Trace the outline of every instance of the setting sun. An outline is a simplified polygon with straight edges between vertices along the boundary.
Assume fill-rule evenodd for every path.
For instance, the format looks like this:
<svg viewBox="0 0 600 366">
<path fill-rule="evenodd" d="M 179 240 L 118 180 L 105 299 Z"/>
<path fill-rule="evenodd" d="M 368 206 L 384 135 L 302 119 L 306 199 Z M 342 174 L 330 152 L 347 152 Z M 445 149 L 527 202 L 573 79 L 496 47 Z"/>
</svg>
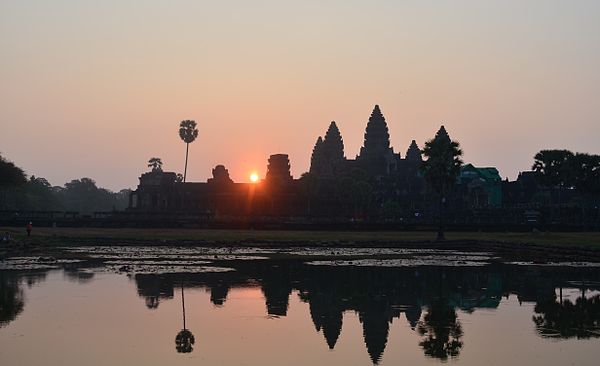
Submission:
<svg viewBox="0 0 600 366">
<path fill-rule="evenodd" d="M 250 181 L 254 183 L 258 182 L 259 178 L 258 174 L 255 172 L 254 172 L 250 174 Z"/>
</svg>

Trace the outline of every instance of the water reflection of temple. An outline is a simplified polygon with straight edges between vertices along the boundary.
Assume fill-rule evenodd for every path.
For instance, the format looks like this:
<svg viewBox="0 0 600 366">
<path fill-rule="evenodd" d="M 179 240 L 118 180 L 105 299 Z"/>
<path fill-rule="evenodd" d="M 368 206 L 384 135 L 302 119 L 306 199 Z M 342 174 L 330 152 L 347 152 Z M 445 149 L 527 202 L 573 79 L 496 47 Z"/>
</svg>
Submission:
<svg viewBox="0 0 600 366">
<path fill-rule="evenodd" d="M 189 287 L 205 288 L 211 292 L 211 302 L 218 307 L 225 303 L 228 289 L 259 285 L 264 296 L 267 316 L 287 316 L 290 295 L 297 291 L 300 300 L 308 304 L 310 315 L 316 331 L 321 332 L 328 349 L 334 349 L 342 331 L 344 314 L 347 310 L 356 313 L 362 326 L 366 349 L 372 361 L 378 364 L 387 346 L 390 328 L 395 320 L 404 317 L 412 330 L 422 338 L 420 345 L 427 356 L 442 359 L 458 356 L 463 345 L 463 332 L 457 311 L 472 312 L 478 309 L 498 307 L 503 296 L 515 294 L 520 301 L 543 303 L 556 300 L 555 289 L 565 282 L 574 273 L 564 270 L 509 266 L 491 266 L 483 268 L 447 268 L 429 267 L 407 268 L 369 268 L 313 266 L 295 262 L 277 261 L 255 261 L 241 264 L 235 272 L 135 276 L 139 294 L 147 299 L 173 298 L 172 288 L 182 281 Z M 598 306 L 598 300 L 591 299 L 581 303 L 588 307 L 570 307 L 569 312 L 580 310 L 589 312 L 588 328 L 600 321 L 600 313 L 588 311 Z M 599 274 L 586 272 L 584 276 L 600 278 Z"/>
<path fill-rule="evenodd" d="M 497 308 L 503 296 L 516 295 L 519 302 L 535 302 L 532 326 L 542 337 L 580 339 L 600 337 L 600 274 L 597 270 L 585 269 L 493 265 L 481 268 L 455 267 L 378 268 L 313 266 L 294 261 L 259 260 L 240 262 L 234 265 L 236 271 L 217 273 L 146 275 L 139 274 L 133 277 L 139 295 L 150 309 L 159 308 L 161 301 L 174 298 L 182 289 L 196 288 L 210 291 L 210 302 L 216 306 L 226 306 L 229 289 L 248 287 L 260 287 L 265 299 L 266 315 L 282 318 L 287 315 L 291 295 L 297 294 L 300 301 L 306 303 L 315 331 L 321 333 L 326 348 L 335 349 L 343 329 L 345 312 L 353 312 L 361 325 L 366 350 L 374 364 L 379 362 L 389 344 L 390 330 L 400 321 L 405 321 L 419 338 L 419 345 L 427 356 L 440 359 L 458 357 L 463 346 L 463 334 L 460 311 L 471 312 L 484 308 Z M 0 271 L 0 329 L 18 319 L 24 311 L 26 302 L 26 288 L 44 280 L 48 271 L 25 272 Z M 66 279 L 80 283 L 92 280 L 89 273 L 71 269 L 64 272 Z M 192 341 L 182 342 L 178 345 L 187 350 Z M 571 289 L 568 296 L 561 291 L 562 287 Z M 194 316 L 195 308 L 187 309 L 190 316 Z"/>
</svg>

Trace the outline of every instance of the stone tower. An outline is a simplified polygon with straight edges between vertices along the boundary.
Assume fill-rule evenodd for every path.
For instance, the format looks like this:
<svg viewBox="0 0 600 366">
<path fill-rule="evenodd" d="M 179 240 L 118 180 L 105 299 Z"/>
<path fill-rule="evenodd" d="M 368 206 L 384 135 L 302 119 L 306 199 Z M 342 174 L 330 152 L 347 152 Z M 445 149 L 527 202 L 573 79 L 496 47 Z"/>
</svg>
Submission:
<svg viewBox="0 0 600 366">
<path fill-rule="evenodd" d="M 332 121 L 325 135 L 325 138 L 323 142 L 323 151 L 326 158 L 328 160 L 333 164 L 338 164 L 345 159 L 344 154 L 344 146 L 342 137 L 338 128 L 335 122 L 336 121 Z"/>
<path fill-rule="evenodd" d="M 311 165 L 310 172 L 322 177 L 333 177 L 342 169 L 345 160 L 343 139 L 335 121 L 332 121 L 325 135 L 325 139 L 318 138 L 314 148 L 311 160 Z"/>
<path fill-rule="evenodd" d="M 269 157 L 266 178 L 267 182 L 280 182 L 282 183 L 292 181 L 292 177 L 290 171 L 290 165 L 289 158 L 287 154 L 274 154 Z"/>
<path fill-rule="evenodd" d="M 399 155 L 394 154 L 393 150 L 390 146 L 389 133 L 387 124 L 378 105 L 375 106 L 367 124 L 364 136 L 364 143 L 360 150 L 360 153 L 356 159 L 362 169 L 375 176 L 388 175 L 396 170 Z"/>
<path fill-rule="evenodd" d="M 416 162 L 421 162 L 422 160 L 422 153 L 415 140 L 412 140 L 412 141 L 407 151 L 405 158 L 407 161 Z"/>
<path fill-rule="evenodd" d="M 217 165 L 212 171 L 212 173 L 213 177 L 208 179 L 208 183 L 215 184 L 220 184 L 220 185 L 233 183 L 233 182 L 230 177 L 229 174 L 228 170 L 222 165 Z"/>
<path fill-rule="evenodd" d="M 321 136 L 319 136 L 316 142 L 312 152 L 311 159 L 310 173 L 320 175 L 320 173 L 322 165 L 322 150 L 323 140 Z"/>
</svg>

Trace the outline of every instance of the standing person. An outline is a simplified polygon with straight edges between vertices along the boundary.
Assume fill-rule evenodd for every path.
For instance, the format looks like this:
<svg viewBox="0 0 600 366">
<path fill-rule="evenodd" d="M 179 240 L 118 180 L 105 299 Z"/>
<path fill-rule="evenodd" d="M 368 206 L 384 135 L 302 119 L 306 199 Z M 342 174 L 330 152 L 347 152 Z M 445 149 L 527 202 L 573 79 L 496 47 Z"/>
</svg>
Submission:
<svg viewBox="0 0 600 366">
<path fill-rule="evenodd" d="M 27 236 L 29 237 L 31 233 L 33 226 L 32 227 L 32 222 L 29 222 L 26 226 Z"/>
</svg>

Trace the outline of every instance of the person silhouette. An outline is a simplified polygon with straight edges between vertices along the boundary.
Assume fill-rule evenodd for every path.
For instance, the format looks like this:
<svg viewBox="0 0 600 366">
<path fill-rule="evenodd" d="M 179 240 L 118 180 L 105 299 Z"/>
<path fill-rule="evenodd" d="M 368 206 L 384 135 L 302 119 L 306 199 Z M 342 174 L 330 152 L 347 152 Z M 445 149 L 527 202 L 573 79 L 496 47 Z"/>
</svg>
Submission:
<svg viewBox="0 0 600 366">
<path fill-rule="evenodd" d="M 31 234 L 31 232 L 33 227 L 32 222 L 29 222 L 26 226 L 26 230 L 28 238 Z"/>
</svg>

